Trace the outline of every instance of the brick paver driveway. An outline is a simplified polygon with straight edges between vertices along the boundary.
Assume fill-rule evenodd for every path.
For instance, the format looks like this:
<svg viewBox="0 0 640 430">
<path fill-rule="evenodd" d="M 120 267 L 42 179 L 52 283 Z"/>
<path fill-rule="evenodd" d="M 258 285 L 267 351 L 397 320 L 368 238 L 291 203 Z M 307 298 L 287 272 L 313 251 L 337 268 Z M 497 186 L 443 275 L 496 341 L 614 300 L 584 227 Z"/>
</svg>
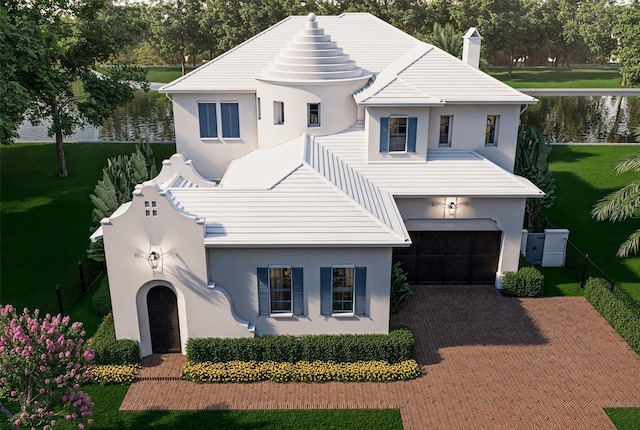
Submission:
<svg viewBox="0 0 640 430">
<path fill-rule="evenodd" d="M 413 381 L 386 383 L 336 383 L 314 384 L 298 383 L 284 384 L 270 383 L 208 385 L 175 380 L 142 380 L 131 384 L 120 410 L 282 409 L 400 408 L 405 429 L 601 429 L 614 428 L 602 407 L 640 407 L 640 359 L 584 298 L 515 299 L 502 297 L 493 287 L 480 286 L 414 287 L 415 292 L 394 321 L 408 324 L 416 335 L 418 360 L 426 374 Z M 176 355 L 164 358 L 172 373 L 185 358 Z M 143 369 L 146 375 L 153 375 L 154 368 Z"/>
</svg>

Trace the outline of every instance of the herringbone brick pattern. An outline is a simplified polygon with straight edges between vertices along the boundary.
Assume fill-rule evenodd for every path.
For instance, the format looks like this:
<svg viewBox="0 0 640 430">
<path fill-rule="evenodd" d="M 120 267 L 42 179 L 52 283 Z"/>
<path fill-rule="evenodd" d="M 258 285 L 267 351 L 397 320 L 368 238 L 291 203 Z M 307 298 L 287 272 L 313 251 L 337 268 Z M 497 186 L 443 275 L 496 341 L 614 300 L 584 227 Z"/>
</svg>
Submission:
<svg viewBox="0 0 640 430">
<path fill-rule="evenodd" d="M 394 321 L 408 324 L 416 336 L 418 360 L 426 374 L 413 381 L 386 383 L 309 383 L 197 384 L 168 378 L 177 375 L 185 357 L 179 355 L 155 356 L 141 372 L 142 379 L 132 384 L 121 406 L 121 410 L 283 409 L 323 409 L 400 408 L 405 429 L 615 429 L 603 407 L 640 407 L 640 359 L 584 298 L 515 299 L 502 297 L 493 287 L 465 286 L 415 287 L 415 292 Z M 161 380 L 151 379 L 155 371 Z"/>
</svg>

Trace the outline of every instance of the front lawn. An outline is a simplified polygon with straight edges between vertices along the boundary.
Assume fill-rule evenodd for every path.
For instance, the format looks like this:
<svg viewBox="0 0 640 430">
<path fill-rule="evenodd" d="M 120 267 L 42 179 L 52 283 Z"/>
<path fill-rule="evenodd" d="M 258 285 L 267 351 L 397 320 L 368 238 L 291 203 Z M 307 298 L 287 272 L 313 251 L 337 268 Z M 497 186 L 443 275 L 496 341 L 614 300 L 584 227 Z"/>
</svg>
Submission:
<svg viewBox="0 0 640 430">
<path fill-rule="evenodd" d="M 150 82 L 164 83 L 168 83 L 182 76 L 180 67 L 168 67 L 152 67 L 146 68 L 147 72 L 147 80 Z M 186 66 L 186 73 L 188 73 L 196 68 L 192 66 Z"/>
<path fill-rule="evenodd" d="M 215 429 L 251 430 L 255 429 L 274 430 L 319 429 L 343 429 L 348 422 L 348 429 L 362 429 L 401 430 L 403 426 L 399 410 L 290 410 L 244 411 L 233 410 L 225 411 L 160 411 L 138 412 L 120 412 L 118 409 L 128 389 L 128 385 L 121 386 L 88 386 L 83 388 L 90 396 L 95 405 L 93 418 L 96 422 L 89 428 L 94 430 L 151 429 L 175 430 L 217 428 Z M 61 422 L 55 429 L 77 429 L 77 425 Z"/>
<path fill-rule="evenodd" d="M 617 281 L 636 301 L 640 302 L 640 256 L 635 255 L 624 259 L 615 256 L 618 246 L 626 239 L 628 235 L 640 227 L 640 222 L 637 218 L 615 223 L 606 221 L 596 222 L 590 215 L 593 205 L 604 196 L 633 181 L 640 181 L 640 172 L 631 172 L 616 176 L 614 167 L 621 158 L 640 151 L 638 146 L 605 146 L 557 146 L 553 148 L 550 159 L 551 169 L 555 172 L 556 182 L 556 199 L 553 207 L 545 211 L 544 215 L 558 228 L 568 228 L 570 232 L 569 239 L 584 252 L 603 270 Z"/>
<path fill-rule="evenodd" d="M 508 69 L 504 68 L 494 68 L 489 70 L 489 74 L 509 85 L 515 88 L 621 88 L 621 76 L 616 67 L 590 68 L 570 68 L 572 69 L 543 67 L 535 68 L 521 68 L 517 67 L 512 70 L 512 77 L 508 78 Z"/>
</svg>

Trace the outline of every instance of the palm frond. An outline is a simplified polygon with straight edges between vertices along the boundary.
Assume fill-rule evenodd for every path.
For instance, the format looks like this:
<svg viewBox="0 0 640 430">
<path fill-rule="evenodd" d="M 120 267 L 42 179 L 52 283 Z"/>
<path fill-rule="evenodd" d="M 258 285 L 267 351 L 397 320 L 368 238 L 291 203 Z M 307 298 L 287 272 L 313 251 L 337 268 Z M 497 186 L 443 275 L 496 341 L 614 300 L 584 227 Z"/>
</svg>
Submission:
<svg viewBox="0 0 640 430">
<path fill-rule="evenodd" d="M 632 252 L 637 253 L 640 247 L 640 228 L 630 235 L 627 239 L 619 248 L 617 252 L 617 257 L 626 257 Z"/>
<path fill-rule="evenodd" d="M 617 163 L 616 168 L 616 173 L 619 174 L 630 171 L 634 171 L 640 170 L 640 154 L 634 154 L 636 155 L 631 155 L 622 160 Z"/>
<path fill-rule="evenodd" d="M 591 211 L 591 215 L 599 221 L 605 220 L 609 220 L 614 222 L 623 220 L 631 217 L 637 214 L 640 207 L 640 183 L 632 183 L 606 196 L 597 203 Z"/>
</svg>

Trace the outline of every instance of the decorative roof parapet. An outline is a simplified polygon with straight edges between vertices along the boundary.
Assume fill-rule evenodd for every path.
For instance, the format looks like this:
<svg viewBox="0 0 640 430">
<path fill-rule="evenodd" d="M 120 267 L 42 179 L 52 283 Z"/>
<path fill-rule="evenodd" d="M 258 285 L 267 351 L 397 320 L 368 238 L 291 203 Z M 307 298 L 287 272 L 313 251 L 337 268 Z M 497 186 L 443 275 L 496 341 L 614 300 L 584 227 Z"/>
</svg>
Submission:
<svg viewBox="0 0 640 430">
<path fill-rule="evenodd" d="M 298 35 L 281 50 L 262 72 L 258 79 L 263 79 L 269 81 L 298 82 L 329 81 L 360 79 L 370 77 L 340 48 L 335 41 L 331 41 L 331 36 L 324 33 L 324 28 L 319 28 L 315 13 L 310 13 L 304 29 L 300 30 Z"/>
</svg>

